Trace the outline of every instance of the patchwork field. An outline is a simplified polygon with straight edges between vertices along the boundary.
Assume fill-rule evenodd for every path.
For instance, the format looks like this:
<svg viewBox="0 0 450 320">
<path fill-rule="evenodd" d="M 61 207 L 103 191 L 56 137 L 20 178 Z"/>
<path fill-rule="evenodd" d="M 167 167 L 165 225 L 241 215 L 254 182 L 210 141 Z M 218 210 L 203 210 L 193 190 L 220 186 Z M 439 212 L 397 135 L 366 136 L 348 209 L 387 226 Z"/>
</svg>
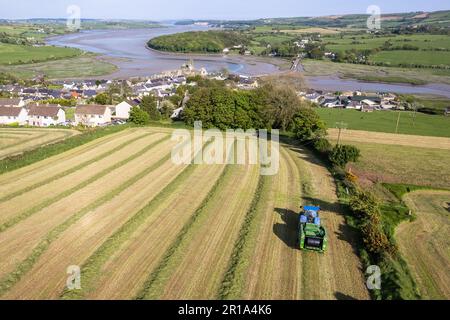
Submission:
<svg viewBox="0 0 450 320">
<path fill-rule="evenodd" d="M 369 299 L 359 259 L 354 252 L 354 235 L 346 226 L 336 198 L 333 180 L 326 169 L 306 151 L 281 145 L 279 174 L 272 176 L 261 176 L 258 165 L 174 165 L 170 159 L 173 145 L 169 129 L 149 128 L 123 130 L 96 140 L 69 151 L 0 176 L 0 299 L 204 299 L 219 298 L 316 299 Z M 299 206 L 308 203 L 320 204 L 323 209 L 323 221 L 329 233 L 329 249 L 324 255 L 301 252 L 294 247 Z M 67 268 L 72 265 L 81 266 L 81 290 L 66 290 Z M 211 152 L 211 144 L 206 144 L 204 154 Z"/>
<path fill-rule="evenodd" d="M 44 145 L 54 143 L 80 133 L 79 131 L 62 129 L 33 129 L 11 128 L 0 128 L 0 159 L 10 156 L 16 155 L 26 151 L 32 150 Z"/>
<path fill-rule="evenodd" d="M 417 216 L 416 220 L 412 222 L 404 222 L 397 228 L 396 237 L 401 252 L 408 264 L 412 272 L 421 294 L 424 299 L 450 299 L 450 275 L 449 271 L 450 261 L 450 242 L 448 236 L 450 232 L 450 192 L 440 191 L 418 191 L 404 195 L 404 200 Z"/>
</svg>

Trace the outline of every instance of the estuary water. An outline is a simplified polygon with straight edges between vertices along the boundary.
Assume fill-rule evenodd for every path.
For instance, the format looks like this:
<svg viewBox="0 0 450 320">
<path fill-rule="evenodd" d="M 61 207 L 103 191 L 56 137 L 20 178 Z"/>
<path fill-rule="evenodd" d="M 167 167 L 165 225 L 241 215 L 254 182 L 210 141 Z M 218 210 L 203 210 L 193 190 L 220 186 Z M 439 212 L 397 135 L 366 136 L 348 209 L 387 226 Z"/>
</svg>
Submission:
<svg viewBox="0 0 450 320">
<path fill-rule="evenodd" d="M 223 55 L 219 54 L 212 55 L 181 54 L 160 52 L 147 48 L 146 44 L 149 39 L 159 36 L 189 31 L 206 31 L 209 27 L 199 26 L 180 26 L 168 25 L 161 28 L 110 30 L 91 30 L 48 38 L 47 43 L 52 45 L 72 47 L 101 54 L 100 58 L 114 64 L 118 67 L 118 71 L 102 78 L 111 79 L 147 76 L 169 70 L 177 69 L 192 58 L 196 68 L 205 67 L 209 73 L 226 68 L 233 73 L 251 76 L 265 75 L 280 72 L 276 58 L 266 58 L 250 56 Z M 308 86 L 315 89 L 339 91 L 356 90 L 376 92 L 392 92 L 410 94 L 417 94 L 438 95 L 450 98 L 450 85 L 442 84 L 413 85 L 364 82 L 352 79 L 340 79 L 333 75 L 316 77 L 306 77 Z"/>
</svg>

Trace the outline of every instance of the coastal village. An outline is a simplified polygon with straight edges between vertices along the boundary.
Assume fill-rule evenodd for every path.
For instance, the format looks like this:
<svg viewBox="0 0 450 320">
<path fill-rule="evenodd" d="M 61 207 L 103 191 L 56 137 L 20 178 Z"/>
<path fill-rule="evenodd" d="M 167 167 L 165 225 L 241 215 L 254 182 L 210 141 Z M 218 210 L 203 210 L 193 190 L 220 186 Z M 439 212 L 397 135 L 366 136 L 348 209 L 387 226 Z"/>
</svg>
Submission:
<svg viewBox="0 0 450 320">
<path fill-rule="evenodd" d="M 178 86 L 196 86 L 195 81 L 187 81 L 191 77 L 199 76 L 220 81 L 228 81 L 227 85 L 240 89 L 247 90 L 258 88 L 260 79 L 246 76 L 217 73 L 209 74 L 205 68 L 195 69 L 193 61 L 190 61 L 176 70 L 168 71 L 145 78 L 126 80 L 102 80 L 52 81 L 50 85 L 37 84 L 32 86 L 14 85 L 0 85 L 0 94 L 9 98 L 0 98 L 0 125 L 33 126 L 43 127 L 56 126 L 103 126 L 124 124 L 129 118 L 131 108 L 139 105 L 143 96 L 152 95 L 157 98 L 159 108 L 164 100 L 176 94 Z M 405 110 L 404 106 L 399 102 L 396 95 L 391 93 L 370 93 L 357 91 L 339 92 L 329 92 L 313 89 L 297 92 L 299 97 L 323 108 L 337 108 L 354 109 L 363 112 L 370 112 L 386 110 Z M 102 105 L 91 102 L 98 95 L 106 92 L 114 84 L 123 84 L 131 88 L 131 93 L 119 103 L 112 105 Z M 171 119 L 181 121 L 185 104 L 189 100 L 188 92 L 178 105 L 174 106 Z M 48 103 L 48 101 L 73 101 L 75 105 L 67 106 L 56 103 Z"/>
</svg>

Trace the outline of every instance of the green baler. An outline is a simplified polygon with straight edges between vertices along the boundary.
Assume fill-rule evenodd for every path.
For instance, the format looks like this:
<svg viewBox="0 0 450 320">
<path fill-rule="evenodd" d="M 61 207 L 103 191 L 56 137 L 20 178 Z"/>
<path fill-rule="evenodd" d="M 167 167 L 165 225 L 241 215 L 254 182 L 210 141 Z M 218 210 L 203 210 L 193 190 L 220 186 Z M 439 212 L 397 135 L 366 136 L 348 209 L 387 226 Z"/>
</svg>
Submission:
<svg viewBox="0 0 450 320">
<path fill-rule="evenodd" d="M 319 215 L 320 207 L 308 206 L 304 206 L 300 214 L 298 226 L 298 242 L 301 250 L 307 250 L 323 252 L 327 249 L 327 236 L 325 228 L 321 224 Z"/>
</svg>

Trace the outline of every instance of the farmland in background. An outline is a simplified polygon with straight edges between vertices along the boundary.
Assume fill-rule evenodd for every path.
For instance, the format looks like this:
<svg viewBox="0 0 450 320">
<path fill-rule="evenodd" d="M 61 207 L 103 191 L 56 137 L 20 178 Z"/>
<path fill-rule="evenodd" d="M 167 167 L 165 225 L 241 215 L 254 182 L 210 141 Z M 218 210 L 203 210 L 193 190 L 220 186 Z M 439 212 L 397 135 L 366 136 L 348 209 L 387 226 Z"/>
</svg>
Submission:
<svg viewBox="0 0 450 320">
<path fill-rule="evenodd" d="M 174 165 L 169 159 L 174 142 L 170 140 L 171 129 L 147 128 L 133 128 L 109 135 L 31 165 L 0 175 L 0 298 L 45 299 L 158 298 L 239 298 L 332 299 L 369 298 L 359 260 L 355 253 L 355 235 L 346 227 L 341 208 L 337 201 L 333 179 L 327 170 L 311 153 L 288 145 L 281 145 L 280 171 L 276 176 L 260 176 L 258 165 Z M 323 209 L 323 222 L 329 233 L 331 247 L 324 255 L 301 252 L 295 248 L 297 216 L 302 204 L 320 204 Z M 67 269 L 69 265 L 81 266 L 82 290 L 66 291 Z"/>
<path fill-rule="evenodd" d="M 389 111 L 381 111 L 370 113 L 365 113 L 355 110 L 324 108 L 317 108 L 316 111 L 325 122 L 328 128 L 336 128 L 336 123 L 342 121 L 346 123 L 348 129 L 391 133 L 395 133 L 399 112 Z M 446 117 L 437 115 L 429 115 L 417 112 L 406 112 L 401 111 L 398 132 L 402 134 L 426 136 L 445 137 L 450 138 L 450 117 Z"/>
<path fill-rule="evenodd" d="M 47 144 L 55 143 L 80 133 L 79 131 L 66 129 L 33 129 L 11 128 L 2 127 L 4 128 L 0 128 L 0 159 L 18 154 L 35 149 Z"/>
</svg>

